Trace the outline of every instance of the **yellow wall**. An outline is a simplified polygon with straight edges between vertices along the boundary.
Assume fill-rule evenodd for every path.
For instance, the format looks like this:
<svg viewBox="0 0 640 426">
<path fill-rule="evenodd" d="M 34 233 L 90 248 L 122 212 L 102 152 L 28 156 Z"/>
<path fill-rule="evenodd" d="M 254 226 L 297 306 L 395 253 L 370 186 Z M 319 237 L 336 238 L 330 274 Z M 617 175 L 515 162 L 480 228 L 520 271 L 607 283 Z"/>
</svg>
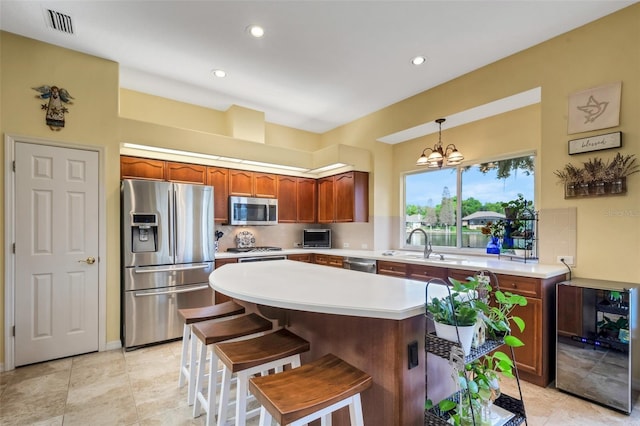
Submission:
<svg viewBox="0 0 640 426">
<path fill-rule="evenodd" d="M 117 341 L 119 337 L 119 289 L 120 285 L 119 266 L 119 220 L 119 144 L 117 139 L 118 119 L 118 65 L 114 62 L 60 48 L 3 32 L 0 35 L 0 60 L 1 66 L 0 93 L 1 117 L 0 122 L 2 135 L 9 134 L 52 140 L 69 144 L 104 147 L 105 156 L 103 160 L 104 169 L 107 218 L 107 341 Z M 42 85 L 55 85 L 67 89 L 74 98 L 72 105 L 68 105 L 69 112 L 66 116 L 66 127 L 60 131 L 52 131 L 45 123 L 45 114 L 39 107 L 44 101 L 35 97 L 39 94 L 31 88 Z M 4 190 L 5 161 L 3 148 L 2 153 L 3 160 L 0 164 L 0 190 Z M 0 266 L 4 278 L 4 234 L 0 252 Z M 0 330 L 4 330 L 4 299 L 0 304 Z M 0 359 L 4 360 L 4 333 L 0 331 Z M 4 297 L 4 279 L 1 280 L 0 293 Z M 0 213 L 0 219 L 4 224 L 4 209 Z"/>
<path fill-rule="evenodd" d="M 312 151 L 341 144 L 368 149 L 372 154 L 370 205 L 376 249 L 392 244 L 400 225 L 400 174 L 414 169 L 414 161 L 424 147 L 436 141 L 432 135 L 394 146 L 376 142 L 377 138 L 536 87 L 542 87 L 542 104 L 452 129 L 443 128 L 443 140 L 454 141 L 469 160 L 482 159 L 485 154 L 511 153 L 526 150 L 538 150 L 538 183 L 537 206 L 542 209 L 576 207 L 578 212 L 578 244 L 576 276 L 640 282 L 640 264 L 637 260 L 640 249 L 640 173 L 628 179 L 629 192 L 621 197 L 565 200 L 552 172 L 568 162 L 578 163 L 596 155 L 609 159 L 615 152 L 607 151 L 570 157 L 567 153 L 567 140 L 616 130 L 623 133 L 622 154 L 640 154 L 640 29 L 640 3 L 617 13 L 463 76 L 321 135 L 265 123 L 265 144 L 236 140 L 228 136 L 224 113 L 118 89 L 118 65 L 112 62 L 0 32 L 0 132 L 104 147 L 106 154 L 105 186 L 107 195 L 108 259 L 107 342 L 117 341 L 119 337 L 119 235 L 118 151 L 120 142 L 154 143 L 164 147 L 212 152 L 250 152 L 255 160 L 283 163 L 308 163 Z M 570 93 L 616 81 L 623 82 L 621 125 L 615 128 L 576 135 L 567 135 L 567 97 Z M 54 83 L 68 89 L 76 99 L 70 109 L 67 128 L 60 132 L 51 132 L 46 125 L 32 86 Z M 0 300 L 0 326 L 4 318 L 4 302 Z M 4 353 L 4 336 L 0 333 L 0 358 Z M 123 118 L 117 117 L 118 96 Z M 4 179 L 4 161 L 0 167 L 0 179 Z M 0 269 L 4 263 L 4 253 L 0 249 Z"/>
<path fill-rule="evenodd" d="M 574 274 L 578 276 L 636 282 L 640 282 L 640 264 L 637 259 L 640 248 L 640 174 L 632 175 L 628 181 L 629 192 L 623 197 L 594 198 L 565 200 L 562 186 L 558 185 L 553 172 L 569 162 L 577 165 L 595 156 L 610 160 L 617 151 L 603 151 L 573 156 L 567 155 L 567 142 L 572 139 L 617 131 L 623 134 L 621 153 L 640 155 L 640 76 L 640 4 L 636 4 L 614 14 L 499 61 L 381 110 L 322 135 L 322 144 L 343 143 L 372 149 L 374 158 L 375 215 L 399 215 L 399 173 L 415 169 L 413 162 L 424 147 L 435 142 L 435 135 L 424 138 L 424 142 L 410 141 L 395 147 L 391 158 L 383 144 L 375 142 L 377 138 L 536 87 L 542 87 L 542 102 L 521 130 L 525 139 L 516 142 L 510 137 L 508 142 L 484 139 L 481 146 L 476 143 L 485 124 L 472 124 L 449 130 L 444 126 L 443 139 L 455 142 L 468 160 L 476 160 L 496 148 L 505 153 L 518 152 L 523 142 L 529 148 L 538 150 L 537 189 L 537 207 L 541 209 L 577 207 L 578 239 L 577 263 Z M 592 132 L 567 135 L 567 98 L 570 93 L 622 80 L 622 94 L 620 126 Z M 379 229 L 377 222 L 375 232 L 387 232 L 388 225 L 397 230 L 400 217 L 394 222 Z M 505 124 L 508 133 L 519 130 L 507 120 Z M 394 169 L 390 176 L 380 174 L 381 170 Z M 379 194 L 385 194 L 385 203 L 378 203 Z M 501 118 L 484 120 L 500 124 Z M 532 129 L 530 125 L 540 125 L 540 129 Z M 523 113 L 535 110 L 525 108 Z"/>
</svg>

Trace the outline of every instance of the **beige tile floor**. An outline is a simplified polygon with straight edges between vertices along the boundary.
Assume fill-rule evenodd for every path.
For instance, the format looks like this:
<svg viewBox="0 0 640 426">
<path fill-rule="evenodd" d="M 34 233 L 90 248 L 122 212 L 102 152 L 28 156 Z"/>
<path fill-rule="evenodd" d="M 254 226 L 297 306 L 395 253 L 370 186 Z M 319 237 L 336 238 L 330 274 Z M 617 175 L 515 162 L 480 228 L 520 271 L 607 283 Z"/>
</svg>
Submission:
<svg viewBox="0 0 640 426">
<path fill-rule="evenodd" d="M 8 372 L 0 373 L 0 425 L 204 425 L 204 416 L 194 419 L 186 402 L 186 388 L 179 389 L 177 385 L 177 375 L 180 359 L 180 342 L 174 342 L 128 352 L 118 350 L 90 354 L 23 367 Z M 558 391 L 552 387 L 542 388 L 522 382 L 522 388 L 530 426 L 553 426 L 640 425 L 640 403 L 636 402 L 632 415 L 628 416 Z M 515 396 L 515 382 L 505 379 L 502 384 L 503 391 Z M 257 419 L 251 419 L 250 424 L 255 425 Z"/>
</svg>

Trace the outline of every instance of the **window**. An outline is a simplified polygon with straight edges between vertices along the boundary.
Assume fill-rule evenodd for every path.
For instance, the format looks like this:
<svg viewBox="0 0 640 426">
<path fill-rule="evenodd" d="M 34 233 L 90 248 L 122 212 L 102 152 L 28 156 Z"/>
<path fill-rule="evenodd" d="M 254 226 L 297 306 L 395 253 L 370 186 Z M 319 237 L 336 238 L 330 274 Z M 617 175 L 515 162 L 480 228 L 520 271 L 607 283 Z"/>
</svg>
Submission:
<svg viewBox="0 0 640 426">
<path fill-rule="evenodd" d="M 471 165 L 462 165 L 455 168 L 446 168 L 415 173 L 406 175 L 404 179 L 405 197 L 405 241 L 413 229 L 421 228 L 426 232 L 432 246 L 485 249 L 490 237 L 482 234 L 481 229 L 488 222 L 504 218 L 503 202 L 516 199 L 520 193 L 527 200 L 534 200 L 534 185 L 535 155 L 527 156 L 508 158 Z M 425 242 L 423 233 L 415 232 L 405 247 L 423 246 Z"/>
</svg>

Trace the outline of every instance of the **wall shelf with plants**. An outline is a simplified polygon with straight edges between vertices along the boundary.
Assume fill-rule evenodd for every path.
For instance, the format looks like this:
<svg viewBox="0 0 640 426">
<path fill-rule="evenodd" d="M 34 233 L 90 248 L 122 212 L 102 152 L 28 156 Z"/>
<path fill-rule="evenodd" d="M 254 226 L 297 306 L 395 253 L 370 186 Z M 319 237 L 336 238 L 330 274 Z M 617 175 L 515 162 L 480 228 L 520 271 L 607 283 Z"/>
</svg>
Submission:
<svg viewBox="0 0 640 426">
<path fill-rule="evenodd" d="M 487 248 L 487 254 L 496 254 L 500 257 L 505 257 L 526 262 L 538 259 L 537 245 L 538 223 L 538 214 L 533 207 L 533 202 L 525 199 L 522 194 L 518 194 L 517 198 L 506 202 L 502 203 L 506 218 L 495 221 L 489 221 L 480 231 L 485 235 L 491 236 Z"/>
<path fill-rule="evenodd" d="M 636 164 L 636 159 L 634 154 L 624 155 L 617 153 L 615 157 L 610 161 L 606 161 L 600 158 L 590 158 L 587 162 L 583 162 L 582 166 L 577 166 L 570 163 L 566 164 L 563 169 L 557 170 L 553 173 L 558 177 L 559 181 L 564 187 L 565 199 L 614 195 L 624 195 L 627 191 L 627 177 L 632 174 L 640 171 L 640 165 Z"/>
</svg>

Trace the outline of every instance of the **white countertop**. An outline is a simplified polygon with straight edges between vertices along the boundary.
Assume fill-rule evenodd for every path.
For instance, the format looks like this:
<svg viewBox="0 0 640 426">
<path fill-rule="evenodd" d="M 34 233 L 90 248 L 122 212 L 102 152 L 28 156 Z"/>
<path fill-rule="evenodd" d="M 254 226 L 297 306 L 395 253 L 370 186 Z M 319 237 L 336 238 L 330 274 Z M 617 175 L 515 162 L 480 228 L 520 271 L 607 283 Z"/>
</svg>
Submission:
<svg viewBox="0 0 640 426">
<path fill-rule="evenodd" d="M 418 281 L 373 274 L 287 260 L 263 262 L 231 263 L 213 271 L 209 279 L 212 288 L 232 298 L 263 305 L 303 311 L 363 317 L 400 320 L 424 314 L 425 292 L 426 283 Z M 440 285 L 429 285 L 430 297 L 442 296 L 446 290 Z"/>
<path fill-rule="evenodd" d="M 394 250 L 382 251 L 335 249 L 288 249 L 280 251 L 239 253 L 221 252 L 215 254 L 217 259 L 277 255 L 284 255 L 304 253 L 319 253 L 347 257 L 356 257 L 396 262 L 418 264 L 473 271 L 484 270 L 489 270 L 495 273 L 545 279 L 568 273 L 566 266 L 559 264 L 542 264 L 535 262 L 529 262 L 525 263 L 521 260 L 508 260 L 504 256 L 501 260 L 495 256 L 477 256 L 461 254 L 444 254 L 446 260 L 442 261 L 434 258 L 426 259 L 420 258 L 422 252 Z M 394 255 L 383 255 L 390 252 Z M 414 258 L 409 256 L 418 256 Z"/>
</svg>

